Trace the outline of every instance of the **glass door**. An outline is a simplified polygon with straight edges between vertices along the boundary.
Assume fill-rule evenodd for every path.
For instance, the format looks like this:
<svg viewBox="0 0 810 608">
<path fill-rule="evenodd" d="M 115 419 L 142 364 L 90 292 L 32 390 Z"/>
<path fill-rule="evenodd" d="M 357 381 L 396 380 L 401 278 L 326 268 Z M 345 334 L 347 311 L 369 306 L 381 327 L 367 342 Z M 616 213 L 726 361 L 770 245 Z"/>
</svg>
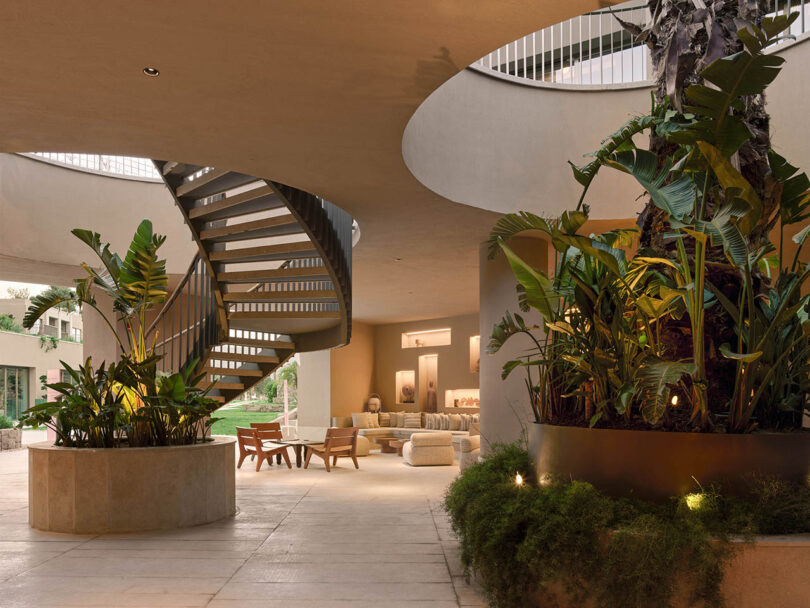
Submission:
<svg viewBox="0 0 810 608">
<path fill-rule="evenodd" d="M 28 407 L 28 368 L 8 367 L 0 367 L 0 397 L 6 412 L 6 416 L 12 419 L 18 419 L 21 412 L 25 411 Z"/>
</svg>

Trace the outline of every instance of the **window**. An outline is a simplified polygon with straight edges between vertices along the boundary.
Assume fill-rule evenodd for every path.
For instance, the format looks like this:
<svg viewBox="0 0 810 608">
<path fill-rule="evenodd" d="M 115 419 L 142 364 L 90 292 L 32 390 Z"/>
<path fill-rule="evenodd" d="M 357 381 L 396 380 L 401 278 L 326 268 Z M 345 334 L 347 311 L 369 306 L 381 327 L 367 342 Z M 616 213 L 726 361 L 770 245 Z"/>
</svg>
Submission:
<svg viewBox="0 0 810 608">
<path fill-rule="evenodd" d="M 29 407 L 28 400 L 28 368 L 0 366 L 0 410 L 5 410 L 4 414 L 12 419 L 18 419 L 21 412 L 25 411 Z"/>
<path fill-rule="evenodd" d="M 82 330 L 78 328 L 73 328 L 72 332 L 72 338 L 77 342 L 82 342 Z"/>
<path fill-rule="evenodd" d="M 70 322 L 62 320 L 61 322 L 60 333 L 60 338 L 69 338 L 71 334 L 70 327 Z"/>
</svg>

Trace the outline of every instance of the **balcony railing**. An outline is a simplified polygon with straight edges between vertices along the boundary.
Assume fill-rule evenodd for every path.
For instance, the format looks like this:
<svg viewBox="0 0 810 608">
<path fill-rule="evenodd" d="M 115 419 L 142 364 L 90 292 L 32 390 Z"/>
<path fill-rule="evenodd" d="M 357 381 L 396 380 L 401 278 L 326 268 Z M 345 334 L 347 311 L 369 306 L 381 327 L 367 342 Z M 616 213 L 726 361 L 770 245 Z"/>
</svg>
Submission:
<svg viewBox="0 0 810 608">
<path fill-rule="evenodd" d="M 155 169 L 151 159 L 134 157 L 72 153 L 34 152 L 25 155 L 31 157 L 44 160 L 50 163 L 75 169 L 114 177 L 152 181 L 160 181 L 160 177 Z"/>
<path fill-rule="evenodd" d="M 474 63 L 474 67 L 513 77 L 527 82 L 579 87 L 599 87 L 647 82 L 652 78 L 648 47 L 636 41 L 621 25 L 615 17 L 643 27 L 651 18 L 645 1 L 634 0 L 613 7 L 585 14 L 537 31 L 497 49 Z M 801 16 L 791 25 L 790 34 L 795 37 L 810 32 L 810 0 L 774 0 L 772 13 L 799 12 Z"/>
</svg>

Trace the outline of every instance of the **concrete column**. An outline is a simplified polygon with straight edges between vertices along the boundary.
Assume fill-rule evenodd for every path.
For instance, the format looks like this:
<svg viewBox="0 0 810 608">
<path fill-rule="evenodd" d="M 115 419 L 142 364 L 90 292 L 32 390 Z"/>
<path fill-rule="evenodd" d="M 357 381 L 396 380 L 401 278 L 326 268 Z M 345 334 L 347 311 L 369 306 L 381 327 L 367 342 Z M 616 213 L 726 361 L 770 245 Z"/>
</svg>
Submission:
<svg viewBox="0 0 810 608">
<path fill-rule="evenodd" d="M 480 379 L 481 419 L 482 448 L 487 451 L 490 445 L 497 442 L 512 442 L 522 437 L 526 423 L 534 420 L 522 369 L 515 370 L 505 381 L 500 378 L 504 363 L 525 353 L 532 345 L 528 337 L 515 336 L 496 355 L 485 354 L 494 325 L 499 322 L 507 311 L 520 314 L 528 324 L 541 324 L 540 315 L 535 312 L 523 313 L 519 311 L 516 288 L 517 282 L 504 255 L 500 252 L 493 261 L 487 258 L 487 247 L 485 242 L 480 248 L 479 282 L 480 294 L 480 324 L 481 346 Z M 548 243 L 545 239 L 520 237 L 509 241 L 509 247 L 535 268 L 546 270 L 548 263 Z"/>
<path fill-rule="evenodd" d="M 298 390 L 298 436 L 305 439 L 322 440 L 325 434 L 325 430 L 330 426 L 331 408 L 331 355 L 330 350 L 299 353 Z"/>
</svg>

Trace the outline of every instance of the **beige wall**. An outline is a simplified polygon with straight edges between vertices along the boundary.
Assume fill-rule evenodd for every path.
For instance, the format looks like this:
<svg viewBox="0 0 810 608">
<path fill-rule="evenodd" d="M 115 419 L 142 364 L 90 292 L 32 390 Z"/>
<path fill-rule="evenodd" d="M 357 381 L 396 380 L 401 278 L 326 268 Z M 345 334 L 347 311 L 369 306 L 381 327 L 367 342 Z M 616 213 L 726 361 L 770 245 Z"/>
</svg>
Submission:
<svg viewBox="0 0 810 608">
<path fill-rule="evenodd" d="M 102 176 L 60 167 L 12 154 L 0 154 L 0 279 L 7 280 L 72 286 L 72 279 L 85 275 L 78 265 L 82 262 L 96 263 L 95 256 L 89 248 L 68 232 L 74 228 L 87 228 L 100 233 L 103 240 L 112 244 L 112 249 L 123 257 L 140 220 L 151 219 L 156 232 L 166 235 L 167 239 L 160 252 L 167 260 L 168 272 L 184 274 L 197 248 L 165 185 Z"/>
<path fill-rule="evenodd" d="M 531 345 L 519 335 L 511 339 L 497 354 L 481 355 L 481 424 L 482 446 L 485 450 L 491 443 L 515 441 L 520 438 L 525 424 L 533 419 L 529 400 L 522 370 L 516 370 L 505 381 L 501 379 L 501 371 L 504 363 L 523 354 Z M 482 340 L 482 352 L 494 325 L 502 319 L 506 311 L 521 314 L 527 324 L 541 324 L 541 318 L 537 312 L 521 313 L 517 303 L 516 281 L 503 254 L 499 254 L 492 260 L 487 259 L 487 248 L 485 242 L 480 249 L 480 329 Z M 548 244 L 544 239 L 520 237 L 510 240 L 510 247 L 525 260 L 537 268 L 547 268 Z"/>
<path fill-rule="evenodd" d="M 40 336 L 7 332 L 0 332 L 0 365 L 29 368 L 28 377 L 29 388 L 28 395 L 28 407 L 33 406 L 35 399 L 41 396 L 39 376 L 46 374 L 49 369 L 61 369 L 61 359 L 74 368 L 83 361 L 83 345 L 78 343 L 59 341 L 57 348 L 47 352 L 41 346 Z"/>
<path fill-rule="evenodd" d="M 438 375 L 437 388 L 438 410 L 443 411 L 445 389 L 470 389 L 479 388 L 479 374 L 470 372 L 469 359 L 469 337 L 479 335 L 479 316 L 476 314 L 403 323 L 379 325 L 374 326 L 374 362 L 373 391 L 380 393 L 385 411 L 419 411 L 419 402 L 405 406 L 396 405 L 395 373 L 399 370 L 414 370 L 417 375 L 416 381 L 417 395 L 419 394 L 418 361 L 419 355 L 438 354 Z M 402 349 L 401 334 L 405 332 L 438 329 L 448 327 L 452 329 L 452 343 L 448 346 L 425 347 Z M 476 299 L 476 293 L 458 296 Z M 363 403 L 358 403 L 353 411 L 360 411 Z M 487 407 L 482 397 L 482 411 Z"/>
<path fill-rule="evenodd" d="M 331 373 L 330 350 L 322 350 L 298 354 L 299 360 L 298 385 L 298 406 L 297 415 L 299 436 L 304 438 L 323 439 L 323 431 L 330 425 Z"/>
<path fill-rule="evenodd" d="M 352 336 L 350 344 L 330 351 L 331 369 L 331 416 L 348 416 L 353 412 L 358 412 L 362 410 L 368 397 L 373 391 L 374 363 L 374 328 L 368 324 L 356 322 L 352 324 Z"/>
<path fill-rule="evenodd" d="M 574 180 L 566 161 L 584 165 L 589 159 L 583 156 L 599 148 L 600 142 L 632 116 L 650 111 L 650 87 L 618 87 L 593 90 L 519 84 L 494 76 L 492 70 L 465 69 L 432 93 L 412 116 L 403 134 L 403 159 L 416 178 L 433 191 L 453 201 L 500 212 L 527 210 L 552 217 L 575 205 L 582 187 Z M 778 48 L 778 54 L 786 59 L 782 72 L 768 89 L 766 97 L 774 149 L 796 166 L 810 171 L 810 141 L 806 121 L 797 118 L 805 115 L 810 88 L 806 72 L 810 54 L 810 35 L 795 43 Z M 584 202 L 591 204 L 591 217 L 600 219 L 630 217 L 641 210 L 640 188 L 634 179 L 620 172 L 605 170 L 596 178 Z M 646 142 L 646 134 L 638 142 Z"/>
</svg>

